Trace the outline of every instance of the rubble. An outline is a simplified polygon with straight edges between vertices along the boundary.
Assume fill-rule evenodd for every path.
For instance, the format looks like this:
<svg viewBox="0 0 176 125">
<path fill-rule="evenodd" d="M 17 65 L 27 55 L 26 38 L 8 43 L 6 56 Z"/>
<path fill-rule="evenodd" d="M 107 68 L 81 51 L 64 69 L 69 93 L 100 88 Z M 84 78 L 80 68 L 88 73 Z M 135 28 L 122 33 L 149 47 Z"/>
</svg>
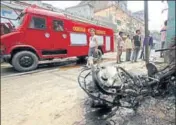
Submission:
<svg viewBox="0 0 176 125">
<path fill-rule="evenodd" d="M 134 112 L 134 110 L 126 108 L 118 108 L 118 110 L 113 113 L 115 114 L 111 117 L 106 119 L 103 119 L 104 114 L 109 114 L 109 112 L 103 111 L 98 111 L 94 109 L 91 109 L 89 103 L 90 105 L 90 100 L 89 98 L 86 104 L 85 105 L 85 110 L 86 108 L 87 112 L 85 112 L 84 120 L 80 123 L 76 125 L 175 125 L 175 104 L 174 102 L 175 98 L 173 97 L 169 97 L 162 99 L 157 99 L 150 97 L 148 98 L 146 98 L 146 99 L 138 109 L 137 112 Z"/>
</svg>

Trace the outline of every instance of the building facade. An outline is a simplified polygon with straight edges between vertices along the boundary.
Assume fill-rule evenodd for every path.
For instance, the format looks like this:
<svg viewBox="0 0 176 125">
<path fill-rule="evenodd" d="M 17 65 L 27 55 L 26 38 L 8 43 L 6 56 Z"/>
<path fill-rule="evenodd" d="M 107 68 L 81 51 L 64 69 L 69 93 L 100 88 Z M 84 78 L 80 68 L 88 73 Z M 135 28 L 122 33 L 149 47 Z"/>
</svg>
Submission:
<svg viewBox="0 0 176 125">
<path fill-rule="evenodd" d="M 144 10 L 140 10 L 140 11 L 133 12 L 132 15 L 139 19 L 142 19 L 140 20 L 144 21 Z"/>
<path fill-rule="evenodd" d="M 64 9 L 67 11 L 73 14 L 83 17 L 88 18 L 92 18 L 94 14 L 94 8 L 91 4 L 87 3 L 89 4 L 83 4 L 71 7 Z"/>
<path fill-rule="evenodd" d="M 94 15 L 95 17 L 99 16 L 102 17 L 106 17 L 110 20 L 112 20 L 114 24 L 116 24 L 117 33 L 119 31 L 123 31 L 127 33 L 128 34 L 132 34 L 130 35 L 134 34 L 137 29 L 140 29 L 143 33 L 144 31 L 144 22 L 142 20 L 138 19 L 132 15 L 129 11 L 125 11 L 120 7 L 117 5 L 114 5 L 107 7 L 100 10 L 95 11 Z"/>
<path fill-rule="evenodd" d="M 126 0 L 120 1 L 122 0 L 110 1 L 84 1 L 82 0 L 79 5 L 86 4 L 90 3 L 90 4 L 94 6 L 94 10 L 96 11 L 100 9 L 105 8 L 112 5 L 118 4 L 123 10 L 127 10 L 127 1 Z"/>
<path fill-rule="evenodd" d="M 132 15 L 130 11 L 122 9 L 119 5 L 115 4 L 112 5 L 105 8 L 103 8 L 94 12 L 94 17 L 106 17 L 108 21 L 109 20 L 113 20 L 111 21 L 115 24 L 116 34 L 117 36 L 119 31 L 123 31 L 124 32 L 132 37 L 135 33 L 136 30 L 139 29 L 141 30 L 142 36 L 142 40 L 144 36 L 144 22 L 140 19 L 137 18 Z M 115 40 L 115 48 L 117 44 L 117 40 Z M 115 49 L 116 51 L 116 48 Z"/>
<path fill-rule="evenodd" d="M 129 12 L 127 8 L 127 2 L 126 0 L 122 1 L 118 0 L 116 1 L 81 1 L 79 5 L 91 4 L 94 8 L 94 18 L 99 19 L 105 21 L 114 23 L 116 26 L 116 32 L 121 31 L 127 32 L 129 34 L 134 34 L 136 30 L 136 29 L 140 29 L 143 33 L 144 31 L 144 19 L 143 21 L 144 15 L 144 11 L 140 11 L 133 13 Z"/>
</svg>

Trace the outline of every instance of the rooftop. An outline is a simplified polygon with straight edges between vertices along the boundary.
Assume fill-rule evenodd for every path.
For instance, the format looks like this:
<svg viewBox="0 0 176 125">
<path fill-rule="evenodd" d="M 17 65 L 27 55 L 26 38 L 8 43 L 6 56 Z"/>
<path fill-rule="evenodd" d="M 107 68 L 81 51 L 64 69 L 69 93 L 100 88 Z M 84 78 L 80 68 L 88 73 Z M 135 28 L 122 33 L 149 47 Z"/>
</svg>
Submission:
<svg viewBox="0 0 176 125">
<path fill-rule="evenodd" d="M 66 8 L 65 9 L 65 10 L 75 8 L 83 6 L 88 5 L 93 8 L 94 6 L 90 3 L 85 3 L 83 4 L 84 3 L 80 4 Z"/>
</svg>

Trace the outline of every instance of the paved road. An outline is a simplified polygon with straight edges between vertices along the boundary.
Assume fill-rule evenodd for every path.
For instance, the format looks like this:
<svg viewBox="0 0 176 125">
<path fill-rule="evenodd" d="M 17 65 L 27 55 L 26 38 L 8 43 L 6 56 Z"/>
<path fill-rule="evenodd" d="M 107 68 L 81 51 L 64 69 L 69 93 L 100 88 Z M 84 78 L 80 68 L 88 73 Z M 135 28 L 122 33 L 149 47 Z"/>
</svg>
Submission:
<svg viewBox="0 0 176 125">
<path fill-rule="evenodd" d="M 19 72 L 14 69 L 10 64 L 4 63 L 1 64 L 1 77 L 9 77 L 21 75 L 30 74 L 44 71 L 58 69 L 60 67 L 68 65 L 82 65 L 85 63 L 83 62 L 78 62 L 77 58 L 69 58 L 71 59 L 67 59 L 59 60 L 58 59 L 51 61 L 46 61 L 40 62 L 40 63 L 37 69 L 33 71 L 25 72 Z"/>
<path fill-rule="evenodd" d="M 77 122 L 83 119 L 84 115 L 85 100 L 86 98 L 85 94 L 78 85 L 77 81 L 77 77 L 81 69 L 81 65 L 76 64 L 74 59 L 69 65 L 65 66 L 61 65 L 61 66 L 48 67 L 44 67 L 45 71 L 40 71 L 40 67 L 37 71 L 40 72 L 32 72 L 23 74 L 19 74 L 14 71 L 13 68 L 8 65 L 3 65 L 3 77 L 1 77 L 1 107 L 2 114 L 1 121 L 2 125 L 45 125 L 43 124 L 50 125 L 68 125 L 77 124 Z"/>
</svg>

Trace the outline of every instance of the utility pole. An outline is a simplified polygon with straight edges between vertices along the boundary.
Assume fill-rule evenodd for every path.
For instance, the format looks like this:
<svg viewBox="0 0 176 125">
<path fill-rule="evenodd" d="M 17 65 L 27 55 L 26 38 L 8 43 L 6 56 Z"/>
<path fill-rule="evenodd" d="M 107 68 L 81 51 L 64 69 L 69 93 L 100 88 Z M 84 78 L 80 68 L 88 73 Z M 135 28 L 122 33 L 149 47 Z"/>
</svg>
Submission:
<svg viewBox="0 0 176 125">
<path fill-rule="evenodd" d="M 146 63 L 149 63 L 149 36 L 148 23 L 148 1 L 146 0 L 144 2 L 144 12 L 145 26 L 145 37 L 146 41 L 145 52 L 145 59 Z"/>
</svg>

